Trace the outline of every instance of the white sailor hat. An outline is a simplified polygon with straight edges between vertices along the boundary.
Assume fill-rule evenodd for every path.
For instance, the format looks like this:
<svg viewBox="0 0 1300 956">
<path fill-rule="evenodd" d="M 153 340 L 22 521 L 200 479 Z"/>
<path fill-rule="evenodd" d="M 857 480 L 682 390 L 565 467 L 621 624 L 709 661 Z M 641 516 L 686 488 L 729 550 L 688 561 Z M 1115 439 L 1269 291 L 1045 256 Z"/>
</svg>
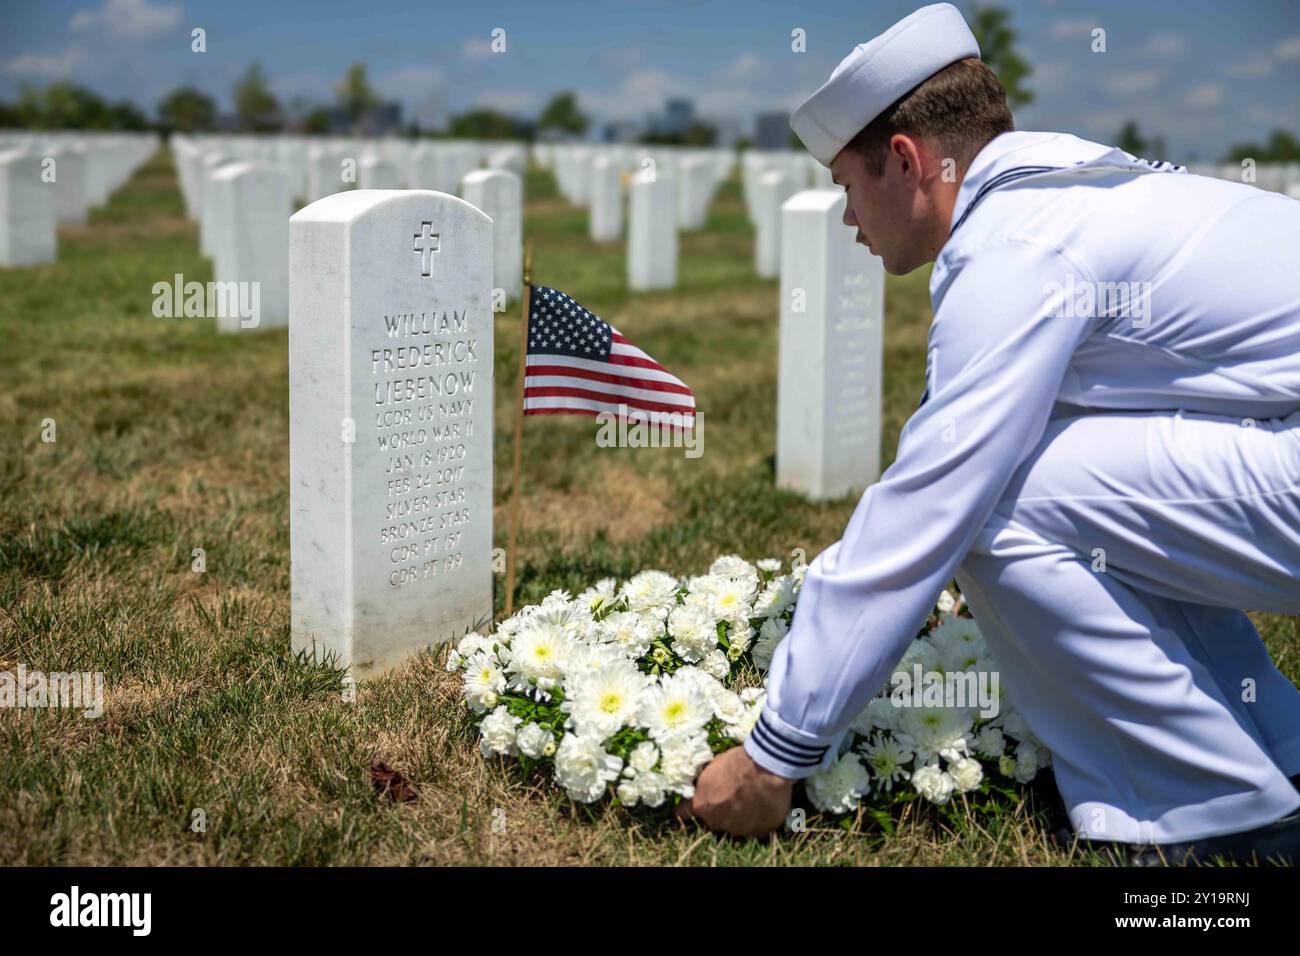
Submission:
<svg viewBox="0 0 1300 956">
<path fill-rule="evenodd" d="M 900 97 L 943 68 L 959 60 L 980 55 L 978 43 L 959 10 L 950 3 L 937 3 L 918 9 L 869 42 L 861 44 L 839 63 L 828 81 L 799 106 L 792 115 L 789 124 L 812 156 L 828 168 L 835 155 L 861 130 Z"/>
</svg>

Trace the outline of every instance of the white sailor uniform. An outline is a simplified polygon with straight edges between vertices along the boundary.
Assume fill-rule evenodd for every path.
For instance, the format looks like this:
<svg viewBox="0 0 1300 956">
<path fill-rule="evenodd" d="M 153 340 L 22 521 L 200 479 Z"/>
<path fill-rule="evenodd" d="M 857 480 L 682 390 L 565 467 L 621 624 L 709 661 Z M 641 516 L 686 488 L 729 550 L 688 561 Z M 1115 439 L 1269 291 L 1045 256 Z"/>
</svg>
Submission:
<svg viewBox="0 0 1300 956">
<path fill-rule="evenodd" d="M 975 157 L 960 188 L 950 236 L 932 270 L 926 396 L 901 433 L 896 461 L 862 497 L 842 537 L 810 563 L 790 633 L 774 655 L 765 708 L 745 748 L 758 764 L 787 777 L 805 777 L 834 758 L 846 727 L 887 680 L 945 584 L 954 577 L 967 596 L 1017 710 L 1052 753 L 1057 782 L 1076 830 L 1093 838 L 1161 843 L 1243 830 L 1275 820 L 1300 806 L 1287 776 L 1300 772 L 1300 691 L 1275 667 L 1243 608 L 1300 615 L 1300 202 L 1243 184 L 1204 178 L 1064 134 L 1013 132 L 999 135 Z"/>
</svg>

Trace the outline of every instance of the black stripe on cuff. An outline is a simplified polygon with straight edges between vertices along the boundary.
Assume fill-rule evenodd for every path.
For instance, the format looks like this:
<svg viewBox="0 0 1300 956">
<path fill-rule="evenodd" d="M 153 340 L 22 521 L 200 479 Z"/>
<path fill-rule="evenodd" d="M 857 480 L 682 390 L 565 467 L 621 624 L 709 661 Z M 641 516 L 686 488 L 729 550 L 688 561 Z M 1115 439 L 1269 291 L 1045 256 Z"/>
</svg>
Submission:
<svg viewBox="0 0 1300 956">
<path fill-rule="evenodd" d="M 820 763 L 830 745 L 817 747 L 790 741 L 773 730 L 760 716 L 751 733 L 760 747 L 787 763 L 796 766 L 815 766 Z"/>
</svg>

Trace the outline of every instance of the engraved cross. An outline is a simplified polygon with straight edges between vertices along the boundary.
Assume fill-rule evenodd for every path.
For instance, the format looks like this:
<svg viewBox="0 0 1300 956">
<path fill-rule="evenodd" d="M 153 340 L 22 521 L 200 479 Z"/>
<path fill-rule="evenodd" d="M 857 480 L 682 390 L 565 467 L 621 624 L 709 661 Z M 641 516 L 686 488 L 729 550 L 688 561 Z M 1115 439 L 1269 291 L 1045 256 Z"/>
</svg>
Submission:
<svg viewBox="0 0 1300 956">
<path fill-rule="evenodd" d="M 421 276 L 431 276 L 432 266 L 432 254 L 439 251 L 440 245 L 440 235 L 431 233 L 432 222 L 424 220 L 421 224 L 421 232 L 414 235 L 415 243 L 413 252 L 421 254 Z"/>
</svg>

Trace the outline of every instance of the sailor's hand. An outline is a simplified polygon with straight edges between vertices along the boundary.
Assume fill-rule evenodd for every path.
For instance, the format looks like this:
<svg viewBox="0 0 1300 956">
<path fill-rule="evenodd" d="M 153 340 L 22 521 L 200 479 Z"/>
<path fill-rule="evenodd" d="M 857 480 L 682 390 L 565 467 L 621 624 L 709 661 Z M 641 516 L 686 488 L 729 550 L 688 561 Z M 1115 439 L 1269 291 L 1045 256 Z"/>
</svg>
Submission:
<svg viewBox="0 0 1300 956">
<path fill-rule="evenodd" d="M 705 766 L 696 783 L 693 798 L 680 802 L 675 813 L 681 819 L 695 818 L 711 829 L 741 836 L 761 836 L 781 826 L 790 812 L 795 781 L 772 773 L 757 765 L 741 746 L 722 753 Z"/>
</svg>

